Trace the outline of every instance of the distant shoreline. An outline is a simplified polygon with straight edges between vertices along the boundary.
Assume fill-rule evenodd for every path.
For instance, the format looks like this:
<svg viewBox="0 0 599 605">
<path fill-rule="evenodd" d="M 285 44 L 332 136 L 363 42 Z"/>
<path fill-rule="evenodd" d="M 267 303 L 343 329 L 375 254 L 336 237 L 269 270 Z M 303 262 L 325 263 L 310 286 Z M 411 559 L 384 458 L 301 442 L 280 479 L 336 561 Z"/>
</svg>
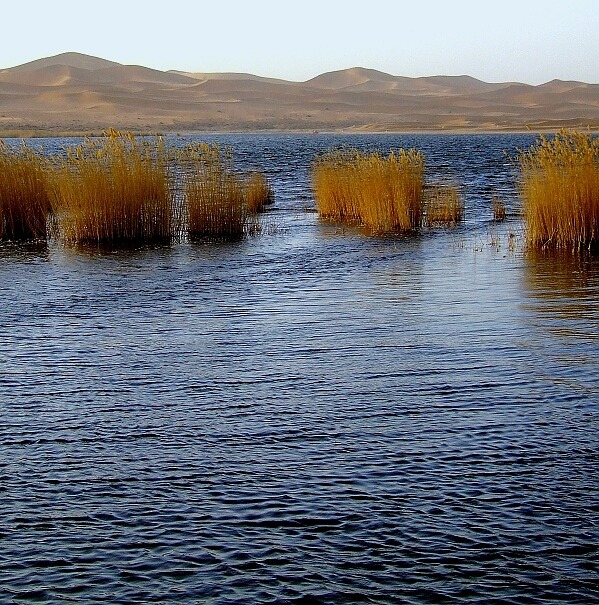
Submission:
<svg viewBox="0 0 599 605">
<path fill-rule="evenodd" d="M 509 81 L 490 83 L 468 76 L 431 76 L 416 78 L 397 76 L 362 67 L 355 67 L 321 74 L 305 82 L 293 82 L 245 74 L 165 72 L 137 65 L 125 65 L 78 53 L 64 53 L 0 71 L 0 137 L 31 138 L 98 134 L 109 127 L 140 134 L 157 133 L 215 134 L 222 133 L 304 134 L 313 132 L 415 134 L 426 133 L 485 133 L 554 132 L 564 128 L 599 131 L 599 84 L 574 81 L 552 80 L 538 86 Z"/>
<path fill-rule="evenodd" d="M 519 126 L 499 128 L 478 128 L 474 127 L 454 128 L 447 128 L 431 127 L 384 130 L 363 128 L 323 129 L 228 129 L 175 129 L 171 130 L 122 128 L 123 132 L 130 132 L 139 136 L 178 136 L 253 135 L 388 135 L 473 135 L 477 134 L 492 135 L 515 134 L 551 134 L 563 129 L 599 132 L 599 125 L 553 125 L 551 126 L 535 126 L 525 127 Z M 111 126 L 103 128 L 95 128 L 71 130 L 56 128 L 48 128 L 0 129 L 0 139 L 24 139 L 47 138 L 98 137 Z"/>
</svg>

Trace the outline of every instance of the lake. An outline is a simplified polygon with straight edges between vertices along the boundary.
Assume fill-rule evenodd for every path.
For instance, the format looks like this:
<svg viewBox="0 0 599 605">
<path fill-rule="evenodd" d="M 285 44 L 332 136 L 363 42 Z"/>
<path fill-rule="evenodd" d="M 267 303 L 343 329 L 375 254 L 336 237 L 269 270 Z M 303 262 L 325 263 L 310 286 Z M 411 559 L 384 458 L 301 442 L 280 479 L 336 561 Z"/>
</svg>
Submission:
<svg viewBox="0 0 599 605">
<path fill-rule="evenodd" d="M 534 142 L 533 135 L 211 135 L 198 138 L 233 146 L 237 167 L 265 171 L 277 197 L 273 208 L 263 216 L 263 233 L 236 243 L 188 243 L 110 251 L 72 249 L 58 244 L 0 244 L 0 603 L 281 603 L 599 603 L 599 259 L 525 251 L 514 156 Z M 309 169 L 316 154 L 343 145 L 367 151 L 415 147 L 426 155 L 427 181 L 458 184 L 465 204 L 465 221 L 457 228 L 424 230 L 421 234 L 379 238 L 317 219 Z M 509 214 L 503 223 L 493 222 L 492 196 L 503 199 Z M 71 140 L 32 141 L 54 152 Z M 194 138 L 168 137 L 173 146 Z"/>
</svg>

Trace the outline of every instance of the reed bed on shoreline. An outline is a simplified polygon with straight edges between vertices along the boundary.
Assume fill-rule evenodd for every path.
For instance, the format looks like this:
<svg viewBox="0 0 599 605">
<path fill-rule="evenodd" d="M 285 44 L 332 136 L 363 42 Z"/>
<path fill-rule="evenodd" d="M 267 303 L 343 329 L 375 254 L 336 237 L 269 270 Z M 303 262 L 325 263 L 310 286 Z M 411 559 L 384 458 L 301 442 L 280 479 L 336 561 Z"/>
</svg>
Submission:
<svg viewBox="0 0 599 605">
<path fill-rule="evenodd" d="M 551 139 L 544 136 L 526 152 L 520 154 L 521 181 L 520 186 L 526 223 L 526 235 L 528 244 L 533 247 L 563 249 L 569 249 L 574 251 L 595 250 L 599 247 L 599 140 L 588 134 L 561 130 Z"/>
<path fill-rule="evenodd" d="M 143 243 L 168 241 L 174 236 L 178 227 L 174 209 L 174 201 L 164 146 L 160 138 L 151 141 L 138 139 L 132 134 L 125 134 L 112 130 L 99 139 L 86 139 L 82 145 L 68 149 L 67 157 L 57 161 L 50 179 L 50 197 L 59 237 L 69 243 Z"/>
<path fill-rule="evenodd" d="M 317 158 L 312 167 L 313 188 L 319 214 L 322 218 L 345 223 L 362 225 L 376 235 L 417 230 L 421 225 L 423 210 L 424 156 L 415 150 L 391 152 L 387 158 L 378 153 L 367 154 L 352 149 L 330 151 Z"/>
<path fill-rule="evenodd" d="M 464 206 L 457 187 L 448 185 L 435 185 L 428 190 L 425 196 L 426 222 L 429 227 L 436 226 L 454 226 L 463 220 L 464 210 Z"/>
<path fill-rule="evenodd" d="M 0 239 L 20 240 L 25 239 L 37 239 L 46 237 L 48 218 L 50 211 L 50 204 L 47 181 L 47 172 L 44 159 L 24 142 L 18 150 L 12 150 L 0 140 Z"/>
</svg>

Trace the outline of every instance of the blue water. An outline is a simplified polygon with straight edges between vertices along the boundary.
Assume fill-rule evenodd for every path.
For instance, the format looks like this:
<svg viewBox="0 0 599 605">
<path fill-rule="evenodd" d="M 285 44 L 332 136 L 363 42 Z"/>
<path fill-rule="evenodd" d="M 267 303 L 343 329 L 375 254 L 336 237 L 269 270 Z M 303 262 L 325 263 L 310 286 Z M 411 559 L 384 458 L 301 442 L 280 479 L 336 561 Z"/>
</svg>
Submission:
<svg viewBox="0 0 599 605">
<path fill-rule="evenodd" d="M 529 146 L 535 138 L 517 135 L 218 135 L 204 138 L 233 146 L 237 165 L 266 171 L 276 194 L 275 207 L 263 217 L 263 234 L 235 243 L 186 243 L 124 251 L 82 251 L 58 244 L 0 244 L 0 604 L 8 603 L 548 603 L 598 603 L 599 554 L 599 260 L 525 251 L 513 159 L 517 149 Z M 428 182 L 450 181 L 461 188 L 467 220 L 456 229 L 426 230 L 418 235 L 371 239 L 358 231 L 318 221 L 308 173 L 314 155 L 338 144 L 385 152 L 396 147 L 416 147 L 426 153 Z M 507 222 L 493 223 L 491 197 L 497 194 L 509 208 Z M 45 150 L 59 151 L 65 140 L 43 140 Z"/>
</svg>

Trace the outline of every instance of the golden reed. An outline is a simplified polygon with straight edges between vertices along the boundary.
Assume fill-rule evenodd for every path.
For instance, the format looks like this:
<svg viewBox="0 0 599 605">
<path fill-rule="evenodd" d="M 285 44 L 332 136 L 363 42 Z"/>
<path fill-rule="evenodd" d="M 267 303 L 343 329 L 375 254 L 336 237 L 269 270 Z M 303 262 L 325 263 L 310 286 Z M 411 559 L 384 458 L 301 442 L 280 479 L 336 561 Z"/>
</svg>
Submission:
<svg viewBox="0 0 599 605">
<path fill-rule="evenodd" d="M 597 249 L 599 242 L 599 140 L 589 134 L 562 130 L 552 138 L 543 137 L 527 151 L 520 154 L 521 180 L 520 186 L 526 223 L 526 235 L 528 244 L 533 247 L 577 250 Z"/>
<path fill-rule="evenodd" d="M 416 150 L 391 152 L 387 158 L 377 153 L 367 154 L 352 149 L 331 151 L 317 158 L 312 167 L 312 182 L 319 215 L 326 219 L 365 226 L 373 235 L 416 230 L 421 226 L 423 206 L 424 156 Z"/>
<path fill-rule="evenodd" d="M 174 214 L 174 200 L 163 143 L 160 138 L 153 140 L 140 140 L 133 135 L 111 130 L 99 139 L 86 138 L 82 145 L 68 149 L 67 157 L 58 161 L 50 179 L 51 201 L 59 235 L 64 241 L 74 243 L 120 243 L 153 242 L 170 240 L 176 232 L 177 226 Z"/>
<path fill-rule="evenodd" d="M 504 202 L 497 196 L 493 196 L 492 201 L 493 219 L 495 222 L 499 222 L 504 221 L 507 215 L 506 207 Z"/>
<path fill-rule="evenodd" d="M 244 193 L 245 203 L 248 211 L 250 214 L 263 212 L 268 204 L 274 203 L 274 195 L 270 185 L 265 175 L 259 172 L 252 172 L 247 174 L 244 180 Z"/>
<path fill-rule="evenodd" d="M 463 220 L 464 211 L 464 207 L 457 187 L 448 185 L 435 185 L 427 191 L 425 197 L 426 201 L 425 205 L 426 209 L 426 222 L 428 226 L 454 226 Z"/>
<path fill-rule="evenodd" d="M 230 150 L 221 150 L 218 144 L 199 143 L 189 145 L 180 152 L 181 163 L 184 167 L 184 195 L 187 218 L 187 232 L 190 238 L 206 237 L 220 239 L 239 239 L 244 235 L 247 216 L 247 210 L 244 199 L 244 189 L 241 179 L 233 172 L 233 159 Z"/>
<path fill-rule="evenodd" d="M 235 171 L 232 151 L 217 144 L 200 143 L 188 145 L 179 152 L 179 161 L 183 169 L 187 232 L 190 238 L 208 238 L 232 240 L 241 238 L 246 235 L 260 232 L 258 220 L 254 215 L 263 211 L 266 205 L 272 202 L 273 194 L 267 179 L 262 173 L 256 172 L 246 174 Z"/>
<path fill-rule="evenodd" d="M 44 160 L 40 155 L 23 143 L 18 150 L 11 150 L 4 142 L 0 141 L 0 239 L 30 239 L 45 238 L 47 233 L 48 216 L 50 212 L 50 204 L 47 183 L 47 171 Z"/>
</svg>

